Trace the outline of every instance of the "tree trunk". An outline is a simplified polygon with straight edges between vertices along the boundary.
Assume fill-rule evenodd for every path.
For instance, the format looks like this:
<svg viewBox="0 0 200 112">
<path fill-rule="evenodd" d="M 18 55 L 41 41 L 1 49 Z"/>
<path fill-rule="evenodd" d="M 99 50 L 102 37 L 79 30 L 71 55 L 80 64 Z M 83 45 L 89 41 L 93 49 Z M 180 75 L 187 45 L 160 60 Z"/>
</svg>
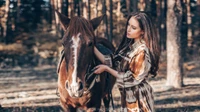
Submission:
<svg viewBox="0 0 200 112">
<path fill-rule="evenodd" d="M 78 15 L 81 16 L 82 16 L 82 8 L 81 5 L 82 7 L 82 2 L 80 1 L 78 1 Z"/>
<path fill-rule="evenodd" d="M 110 0 L 109 5 L 110 3 L 110 12 L 109 10 L 110 14 L 110 34 L 108 39 L 111 43 L 112 42 L 113 32 L 113 21 L 112 17 L 113 13 L 112 14 L 113 11 L 112 0 Z"/>
<path fill-rule="evenodd" d="M 119 23 L 121 19 L 120 13 L 121 15 L 120 11 L 120 7 L 121 7 L 119 0 L 117 3 L 117 10 L 116 14 L 117 18 L 117 23 Z M 116 27 L 118 33 L 120 30 L 120 28 L 118 27 Z"/>
<path fill-rule="evenodd" d="M 92 1 L 88 0 L 88 6 L 87 4 L 88 8 L 88 18 L 90 21 L 91 17 L 91 11 L 90 2 Z"/>
<path fill-rule="evenodd" d="M 187 6 L 186 4 L 187 10 L 187 20 L 188 30 L 187 28 L 188 32 L 187 30 L 188 43 L 188 47 L 191 47 L 192 45 L 192 40 L 193 42 L 192 38 L 192 34 L 193 36 L 192 31 L 191 25 L 192 21 L 191 12 L 190 0 L 187 0 L 186 2 Z"/>
<path fill-rule="evenodd" d="M 104 18 L 103 22 L 104 22 L 105 36 L 103 37 L 106 37 L 108 39 L 109 38 L 108 33 L 108 27 L 107 14 Z M 106 9 L 107 11 L 106 4 L 106 0 L 103 0 L 103 14 L 106 14 Z"/>
<path fill-rule="evenodd" d="M 88 14 L 87 16 L 88 12 L 87 14 L 88 3 L 88 0 L 83 0 L 83 17 L 87 19 L 88 19 Z"/>
<path fill-rule="evenodd" d="M 178 88 L 183 86 L 183 66 L 181 54 L 181 46 L 180 42 L 181 34 L 181 29 L 182 13 L 181 0 L 173 1 L 175 0 L 168 0 L 167 5 L 168 5 L 167 14 L 167 80 L 166 85 L 170 87 L 173 87 Z"/>
<path fill-rule="evenodd" d="M 63 0 L 56 0 L 58 1 L 57 6 L 58 6 L 57 10 L 62 13 L 62 6 Z"/>
<path fill-rule="evenodd" d="M 73 7 L 75 15 L 75 16 L 79 16 L 78 9 L 78 2 L 80 1 L 74 0 L 73 3 Z"/>
<path fill-rule="evenodd" d="M 98 5 L 99 1 L 100 0 L 95 0 L 96 6 L 95 12 L 95 16 L 98 17 L 98 7 L 99 3 Z"/>
<path fill-rule="evenodd" d="M 17 0 L 17 15 L 16 19 L 17 17 L 16 22 L 18 24 L 20 21 L 20 12 L 21 0 Z M 18 25 L 16 25 L 16 29 L 15 27 L 16 31 L 18 28 L 17 29 Z"/>
<path fill-rule="evenodd" d="M 58 10 L 58 0 L 54 0 L 54 10 Z"/>
<path fill-rule="evenodd" d="M 158 14 L 159 14 L 158 24 L 159 28 L 158 26 L 159 30 L 160 41 L 161 49 L 162 51 L 166 50 L 166 0 L 161 0 L 159 4 L 160 10 Z"/>
<path fill-rule="evenodd" d="M 7 35 L 7 28 L 8 22 L 9 12 L 10 0 L 6 0 L 5 7 L 5 12 L 4 16 L 2 20 L 4 21 L 2 21 L 3 33 L 3 37 L 6 39 L 4 39 L 6 43 L 7 41 L 6 37 Z"/>
<path fill-rule="evenodd" d="M 160 10 L 158 9 L 156 4 L 158 2 L 157 0 L 151 0 L 151 2 L 150 2 L 150 7 L 148 7 L 146 8 L 146 11 L 150 11 L 151 12 L 151 15 L 153 17 L 153 20 L 154 18 L 156 19 L 158 17 L 156 12 L 157 12 L 157 10 Z M 165 7 L 165 9 L 166 9 L 166 0 L 164 0 L 164 7 Z M 162 0 L 159 0 L 161 2 Z M 148 5 L 148 4 L 147 4 Z M 166 11 L 166 10 L 165 11 Z M 165 14 L 166 14 L 166 13 Z"/>
<path fill-rule="evenodd" d="M 68 13 L 68 10 L 69 4 L 68 0 L 64 1 L 66 2 L 65 5 L 64 10 L 65 8 L 64 13 L 68 18 L 69 11 Z"/>
<path fill-rule="evenodd" d="M 52 0 L 49 0 L 49 4 L 48 7 L 49 5 L 48 9 L 49 7 L 48 17 L 48 21 L 51 25 L 52 24 L 52 7 L 53 9 L 52 4 Z M 53 26 L 51 26 L 51 27 L 52 27 Z"/>
<path fill-rule="evenodd" d="M 56 19 L 56 29 L 58 37 L 62 37 L 63 33 L 62 31 L 63 31 L 60 24 L 59 23 L 58 19 Z M 58 11 L 61 13 L 62 13 L 62 8 L 63 0 L 55 0 L 57 1 L 56 5 L 58 6 L 56 6 Z M 54 11 L 54 13 L 55 13 L 55 12 Z"/>
<path fill-rule="evenodd" d="M 0 22 L 0 37 L 3 37 L 3 28 Z M 2 42 L 2 38 L 0 38 L 0 42 Z M 1 23 L 1 18 L 0 21 Z"/>
<path fill-rule="evenodd" d="M 54 5 L 55 6 L 54 4 L 54 0 L 51 0 L 51 10 L 52 8 L 51 12 L 52 10 L 51 14 L 51 18 L 52 30 L 54 31 L 56 31 L 56 27 L 55 16 L 55 11 L 54 13 L 55 9 Z M 55 33 L 56 33 L 57 32 L 55 32 Z"/>
<path fill-rule="evenodd" d="M 130 8 L 131 7 L 130 4 L 131 2 L 128 0 L 126 0 L 126 8 L 128 15 L 131 13 Z"/>
<path fill-rule="evenodd" d="M 5 10 L 4 12 L 5 8 L 5 6 L 1 6 L 3 7 L 0 7 L 0 37 L 3 37 L 3 18 L 5 14 Z M 3 38 L 0 38 L 0 42 L 4 41 Z"/>
<path fill-rule="evenodd" d="M 138 4 L 138 1 L 136 0 L 130 0 L 130 11 L 133 12 L 137 12 L 138 10 L 138 6 L 137 8 Z"/>
<path fill-rule="evenodd" d="M 74 16 L 74 11 L 73 0 L 68 0 L 69 5 L 68 9 L 69 13 L 68 13 L 70 18 Z"/>
<path fill-rule="evenodd" d="M 100 15 L 98 15 L 100 11 L 101 15 L 102 13 L 102 4 L 101 3 L 103 3 L 99 0 L 95 0 L 94 4 L 95 2 L 95 6 L 94 10 L 95 8 L 93 16 L 94 14 L 96 18 L 97 17 Z M 98 35 L 99 37 L 99 30 L 95 30 L 95 35 Z M 98 28 L 100 28 L 99 26 Z M 100 2 L 100 5 L 99 3 Z M 88 16 L 89 18 L 89 15 Z"/>
<path fill-rule="evenodd" d="M 155 0 L 145 0 L 145 2 L 146 6 L 145 11 L 149 12 L 153 11 L 150 9 L 152 8 L 151 3 L 151 2 L 155 2 Z M 155 12 L 156 12 L 156 10 L 152 10 Z"/>
<path fill-rule="evenodd" d="M 197 0 L 197 9 L 195 10 L 199 11 L 197 13 L 197 18 L 200 20 L 200 0 Z M 198 23 L 198 28 L 200 28 L 200 22 L 199 20 Z M 197 34 L 200 35 L 200 32 L 199 29 Z"/>
<path fill-rule="evenodd" d="M 186 52 L 188 51 L 186 51 L 188 43 L 186 42 L 188 42 L 187 39 L 187 30 L 188 32 L 187 28 L 188 30 L 187 19 L 187 7 L 186 6 L 187 2 L 185 0 L 183 4 L 182 2 L 183 15 L 182 16 L 182 25 L 181 32 L 182 32 L 181 36 L 182 34 L 181 39 L 182 51 L 181 56 L 182 54 L 182 58 L 183 60 L 187 59 L 186 56 Z"/>
<path fill-rule="evenodd" d="M 127 7 L 126 0 L 120 0 L 121 7 L 120 10 L 123 14 L 124 17 L 127 17 L 128 15 L 128 11 Z"/>
</svg>

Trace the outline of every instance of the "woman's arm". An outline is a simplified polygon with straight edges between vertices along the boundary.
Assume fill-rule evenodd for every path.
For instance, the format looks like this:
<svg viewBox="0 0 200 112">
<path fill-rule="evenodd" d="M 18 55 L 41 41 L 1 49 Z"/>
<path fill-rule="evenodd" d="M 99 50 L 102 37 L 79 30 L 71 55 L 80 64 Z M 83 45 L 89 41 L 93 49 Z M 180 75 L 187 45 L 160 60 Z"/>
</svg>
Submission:
<svg viewBox="0 0 200 112">
<path fill-rule="evenodd" d="M 119 72 L 115 70 L 107 66 L 107 67 L 106 71 L 112 75 L 117 78 L 119 77 L 118 73 Z"/>
<path fill-rule="evenodd" d="M 101 74 L 103 72 L 107 72 L 114 76 L 114 77 L 118 78 L 119 77 L 118 73 L 119 72 L 106 65 L 102 65 L 104 64 L 100 65 L 99 65 L 95 67 L 95 69 L 94 73 L 97 74 Z"/>
<path fill-rule="evenodd" d="M 94 52 L 97 58 L 103 63 L 105 62 L 105 58 L 103 54 L 94 46 Z"/>
</svg>

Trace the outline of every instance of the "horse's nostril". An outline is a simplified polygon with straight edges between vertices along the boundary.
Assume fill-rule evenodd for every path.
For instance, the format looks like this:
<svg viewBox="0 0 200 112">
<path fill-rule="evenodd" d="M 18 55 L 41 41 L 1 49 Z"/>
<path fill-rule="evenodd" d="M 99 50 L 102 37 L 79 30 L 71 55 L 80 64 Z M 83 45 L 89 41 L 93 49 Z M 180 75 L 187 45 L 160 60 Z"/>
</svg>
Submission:
<svg viewBox="0 0 200 112">
<path fill-rule="evenodd" d="M 77 90 L 82 90 L 83 89 L 83 85 L 80 81 L 79 84 L 79 89 Z"/>
</svg>

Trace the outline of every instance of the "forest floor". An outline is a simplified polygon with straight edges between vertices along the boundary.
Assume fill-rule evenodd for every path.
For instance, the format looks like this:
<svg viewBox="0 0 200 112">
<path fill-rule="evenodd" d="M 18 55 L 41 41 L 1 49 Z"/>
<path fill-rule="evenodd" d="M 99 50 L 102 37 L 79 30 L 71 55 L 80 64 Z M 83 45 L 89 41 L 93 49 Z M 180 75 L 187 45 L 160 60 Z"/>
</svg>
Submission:
<svg viewBox="0 0 200 112">
<path fill-rule="evenodd" d="M 50 66 L 46 65 L 46 66 L 35 67 L 31 68 L 23 68 L 17 67 L 6 69 L 0 69 L 0 112 L 63 112 L 59 104 L 58 96 L 56 95 L 57 81 L 56 66 Z M 150 80 L 149 82 L 154 89 L 155 103 L 156 112 L 200 112 L 200 66 L 199 61 L 189 62 L 184 64 L 185 69 L 184 70 L 185 75 L 184 76 L 184 87 L 177 89 L 170 89 L 165 86 L 166 78 L 166 63 L 162 63 L 160 66 L 160 70 L 159 75 L 155 78 Z M 113 93 L 115 109 L 110 111 L 118 112 L 120 107 L 120 95 L 118 90 L 116 86 L 114 86 Z"/>
</svg>

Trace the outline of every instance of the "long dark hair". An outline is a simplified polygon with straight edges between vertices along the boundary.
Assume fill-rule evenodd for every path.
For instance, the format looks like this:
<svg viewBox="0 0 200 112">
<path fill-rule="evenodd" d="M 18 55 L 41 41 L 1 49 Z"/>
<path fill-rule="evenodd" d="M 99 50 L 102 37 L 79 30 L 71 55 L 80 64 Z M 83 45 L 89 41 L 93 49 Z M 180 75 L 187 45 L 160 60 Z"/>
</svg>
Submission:
<svg viewBox="0 0 200 112">
<path fill-rule="evenodd" d="M 129 21 L 131 17 L 134 17 L 139 23 L 139 25 L 141 29 L 144 33 L 143 37 L 142 37 L 145 42 L 147 47 L 148 47 L 150 54 L 151 61 L 151 65 L 150 74 L 152 74 L 154 78 L 157 74 L 159 61 L 160 53 L 159 39 L 157 33 L 156 29 L 152 21 L 152 20 L 148 14 L 144 12 L 137 12 L 135 13 L 131 13 L 128 18 L 126 24 L 125 31 L 121 42 L 118 48 L 115 53 L 116 54 L 117 54 L 122 51 L 126 49 L 130 45 L 134 43 L 134 39 L 130 39 L 126 37 L 127 33 L 127 26 Z"/>
</svg>

